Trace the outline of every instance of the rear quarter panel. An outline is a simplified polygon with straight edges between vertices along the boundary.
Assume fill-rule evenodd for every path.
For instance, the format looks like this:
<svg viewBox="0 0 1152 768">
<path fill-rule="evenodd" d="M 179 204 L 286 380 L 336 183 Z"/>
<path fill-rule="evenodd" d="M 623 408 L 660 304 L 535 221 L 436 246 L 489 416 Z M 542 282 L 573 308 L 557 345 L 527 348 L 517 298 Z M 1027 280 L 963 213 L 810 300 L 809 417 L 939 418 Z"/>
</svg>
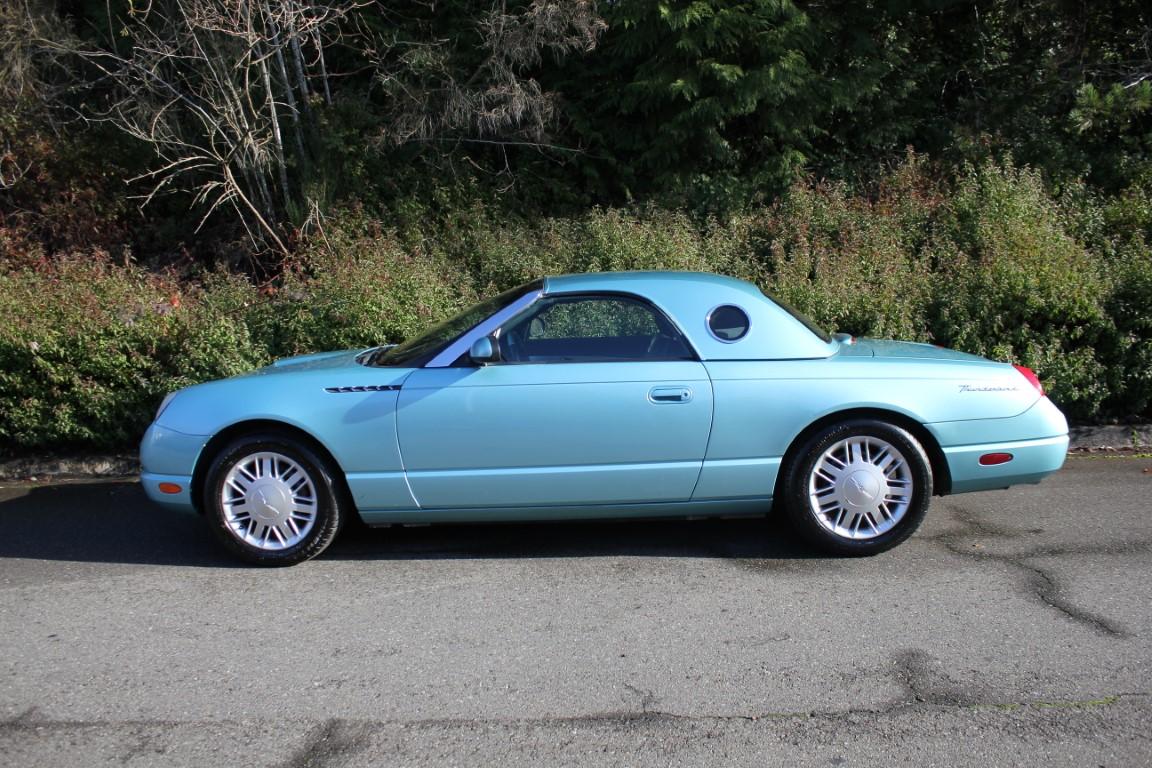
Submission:
<svg viewBox="0 0 1152 768">
<path fill-rule="evenodd" d="M 941 360 L 906 358 L 876 358 L 840 355 L 818 360 L 749 361 L 710 361 L 705 363 L 713 382 L 715 408 L 710 443 L 694 499 L 722 498 L 726 496 L 771 497 L 780 466 L 790 446 L 809 425 L 833 414 L 860 409 L 878 409 L 899 414 L 925 426 L 945 449 L 949 439 L 973 440 L 981 431 L 981 425 L 1009 422 L 1032 407 L 1041 397 L 1010 365 L 980 360 Z M 966 424 L 965 429 L 937 430 L 935 425 Z M 1017 434 L 1014 439 L 1048 436 Z"/>
</svg>

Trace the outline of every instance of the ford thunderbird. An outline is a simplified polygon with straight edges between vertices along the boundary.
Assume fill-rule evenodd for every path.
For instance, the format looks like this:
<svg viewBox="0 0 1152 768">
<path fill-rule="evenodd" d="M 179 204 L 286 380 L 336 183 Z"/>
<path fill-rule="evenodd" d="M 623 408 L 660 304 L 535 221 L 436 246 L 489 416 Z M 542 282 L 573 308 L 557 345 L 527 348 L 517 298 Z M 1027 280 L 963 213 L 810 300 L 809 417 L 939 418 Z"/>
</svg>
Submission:
<svg viewBox="0 0 1152 768">
<path fill-rule="evenodd" d="M 765 515 L 775 508 L 815 547 L 838 555 L 871 555 L 909 538 L 923 520 L 932 496 L 1036 483 L 1062 466 L 1068 445 L 1067 423 L 1029 369 L 931 345 L 826 334 L 797 312 L 746 282 L 710 274 L 637 272 L 569 275 L 537 280 L 497 295 L 399 345 L 321 353 L 285 359 L 248 374 L 189 387 L 167 396 L 141 442 L 142 487 L 155 502 L 203 515 L 224 546 L 246 561 L 270 565 L 294 564 L 323 553 L 346 521 L 358 517 L 369 526 L 454 522 L 639 517 Z"/>
</svg>

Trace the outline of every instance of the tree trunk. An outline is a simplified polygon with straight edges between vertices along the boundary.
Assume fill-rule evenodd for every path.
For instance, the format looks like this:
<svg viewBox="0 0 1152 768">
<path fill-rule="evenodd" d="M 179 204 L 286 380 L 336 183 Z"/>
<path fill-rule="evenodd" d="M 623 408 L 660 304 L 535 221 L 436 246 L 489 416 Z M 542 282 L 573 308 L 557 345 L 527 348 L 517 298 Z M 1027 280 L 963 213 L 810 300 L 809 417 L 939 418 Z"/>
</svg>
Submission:
<svg viewBox="0 0 1152 768">
<path fill-rule="evenodd" d="M 314 37 L 321 74 L 321 80 L 323 87 L 325 103 L 331 107 L 332 101 L 328 75 L 323 50 L 323 43 L 320 35 L 319 30 L 314 30 Z"/>
<path fill-rule="evenodd" d="M 289 79 L 283 53 L 283 45 L 278 24 L 272 21 L 272 44 L 279 74 L 283 85 L 291 119 L 293 124 L 298 163 L 302 163 L 306 160 L 298 106 L 291 80 Z"/>
<path fill-rule="evenodd" d="M 310 118 L 310 107 L 311 89 L 308 81 L 306 68 L 300 44 L 297 23 L 300 10 L 295 3 L 289 2 L 290 11 L 289 18 L 288 38 L 292 53 L 293 64 L 298 86 L 300 90 L 303 109 L 305 116 Z"/>
<path fill-rule="evenodd" d="M 268 111 L 275 149 L 275 157 L 282 195 L 282 203 L 286 206 L 292 201 L 286 167 L 282 134 L 273 86 L 267 56 L 263 54 L 262 47 L 258 42 L 255 49 L 258 57 L 259 67 L 266 94 L 265 101 Z"/>
</svg>

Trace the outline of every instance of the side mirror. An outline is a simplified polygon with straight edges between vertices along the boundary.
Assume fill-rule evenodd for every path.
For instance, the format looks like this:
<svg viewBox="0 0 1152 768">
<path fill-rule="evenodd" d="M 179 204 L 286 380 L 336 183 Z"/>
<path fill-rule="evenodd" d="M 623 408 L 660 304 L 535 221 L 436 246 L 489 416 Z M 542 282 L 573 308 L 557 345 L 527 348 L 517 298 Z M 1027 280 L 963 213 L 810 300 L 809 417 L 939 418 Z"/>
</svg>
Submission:
<svg viewBox="0 0 1152 768">
<path fill-rule="evenodd" d="M 472 362 L 478 365 L 484 365 L 500 361 L 500 356 L 499 347 L 494 336 L 487 336 L 478 339 L 473 343 L 470 349 L 469 356 Z"/>
</svg>

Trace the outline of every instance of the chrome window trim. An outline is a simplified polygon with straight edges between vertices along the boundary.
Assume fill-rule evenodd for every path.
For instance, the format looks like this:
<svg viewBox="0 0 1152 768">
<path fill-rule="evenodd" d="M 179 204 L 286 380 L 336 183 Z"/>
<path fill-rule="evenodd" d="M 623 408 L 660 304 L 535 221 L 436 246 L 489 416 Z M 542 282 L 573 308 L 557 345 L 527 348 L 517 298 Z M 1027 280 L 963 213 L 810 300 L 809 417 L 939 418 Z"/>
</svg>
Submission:
<svg viewBox="0 0 1152 768">
<path fill-rule="evenodd" d="M 730 344 L 736 343 L 748 337 L 752 326 L 751 317 L 747 310 L 738 305 L 728 302 L 713 307 L 706 315 L 705 322 L 706 328 L 710 336 L 721 343 Z M 722 338 L 714 332 L 711 322 L 713 314 L 718 310 L 729 307 L 738 310 L 745 318 L 747 322 L 744 331 L 739 337 L 732 339 Z"/>
<path fill-rule="evenodd" d="M 459 337 L 423 367 L 428 368 L 443 368 L 450 367 L 461 355 L 470 350 L 475 340 L 488 335 L 497 329 L 505 322 L 522 311 L 542 297 L 544 293 L 543 289 L 528 293 L 509 304 L 474 327 Z"/>
</svg>

